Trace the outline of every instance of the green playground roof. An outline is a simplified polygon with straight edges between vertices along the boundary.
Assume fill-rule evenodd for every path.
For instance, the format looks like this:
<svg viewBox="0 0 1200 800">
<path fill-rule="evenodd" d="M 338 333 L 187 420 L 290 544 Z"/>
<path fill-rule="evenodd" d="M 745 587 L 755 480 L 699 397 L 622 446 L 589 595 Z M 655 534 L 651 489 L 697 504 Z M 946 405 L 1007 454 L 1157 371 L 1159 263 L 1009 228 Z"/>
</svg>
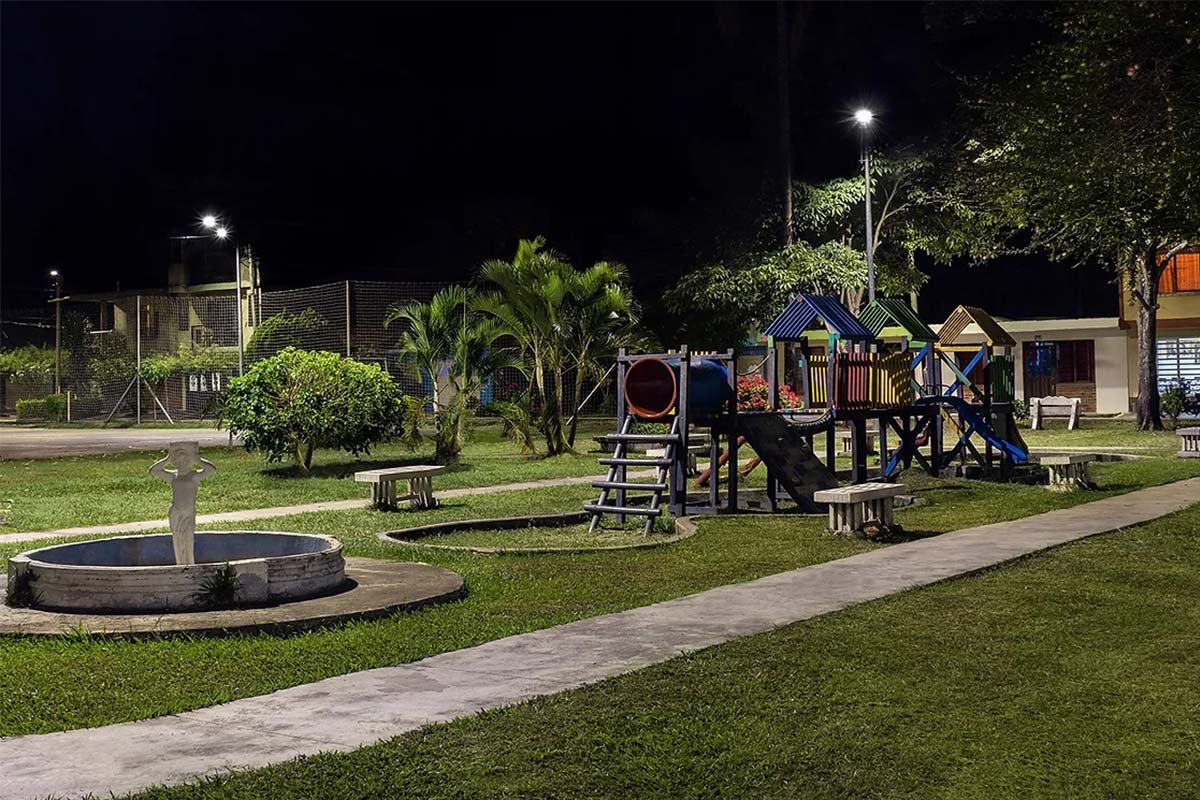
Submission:
<svg viewBox="0 0 1200 800">
<path fill-rule="evenodd" d="M 859 316 L 860 321 L 877 337 L 886 326 L 893 325 L 899 326 L 912 341 L 923 343 L 937 341 L 938 335 L 918 317 L 905 300 L 892 298 L 878 298 L 866 306 Z"/>
</svg>

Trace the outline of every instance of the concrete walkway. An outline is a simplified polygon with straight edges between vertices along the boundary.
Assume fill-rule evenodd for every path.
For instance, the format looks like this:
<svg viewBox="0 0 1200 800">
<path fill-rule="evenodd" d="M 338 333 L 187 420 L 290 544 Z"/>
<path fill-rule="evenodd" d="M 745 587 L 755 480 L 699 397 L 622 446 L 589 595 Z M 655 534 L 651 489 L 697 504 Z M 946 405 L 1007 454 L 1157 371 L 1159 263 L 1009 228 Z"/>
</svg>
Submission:
<svg viewBox="0 0 1200 800">
<path fill-rule="evenodd" d="M 340 511 L 370 507 L 370 499 L 353 499 L 197 515 L 197 525 L 233 523 L 322 511 Z M 18 543 L 73 536 L 133 533 L 166 529 L 170 523 L 165 519 L 76 527 L 47 531 L 0 534 L 0 544 Z M 594 481 L 606 480 L 606 474 L 538 480 L 478 487 L 443 490 L 435 490 L 435 497 L 445 499 L 502 492 L 589 484 Z M 653 477 L 657 471 L 651 469 L 629 471 L 629 478 Z M 402 518 L 398 518 L 398 524 L 402 524 Z"/>
<path fill-rule="evenodd" d="M 177 783 L 236 768 L 259 767 L 322 751 L 345 751 L 418 728 L 577 687 L 667 660 L 678 655 L 814 617 L 905 590 L 972 573 L 1046 548 L 1153 519 L 1183 509 L 1200 499 L 1200 477 L 1014 521 L 977 527 L 698 593 L 687 597 L 511 637 L 395 667 L 368 670 L 184 714 L 99 728 L 0 740 L 0 798 L 122 794 L 158 784 Z"/>
<path fill-rule="evenodd" d="M 182 440 L 199 441 L 202 447 L 229 446 L 231 437 L 227 431 L 209 428 L 32 428 L 10 424 L 0 425 L 0 459 L 16 460 L 47 459 L 78 455 L 122 453 L 127 451 L 164 449 L 169 442 Z"/>
</svg>

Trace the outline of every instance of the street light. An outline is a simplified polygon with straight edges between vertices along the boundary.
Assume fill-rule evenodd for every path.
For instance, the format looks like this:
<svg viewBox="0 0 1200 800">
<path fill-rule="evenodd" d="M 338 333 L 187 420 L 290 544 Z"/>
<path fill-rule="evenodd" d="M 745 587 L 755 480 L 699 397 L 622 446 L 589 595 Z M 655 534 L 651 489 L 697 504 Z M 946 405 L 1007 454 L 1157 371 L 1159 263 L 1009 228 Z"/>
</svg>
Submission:
<svg viewBox="0 0 1200 800">
<path fill-rule="evenodd" d="M 55 394 L 61 394 L 61 303 L 62 275 L 58 269 L 51 269 L 48 274 L 53 281 L 55 290 Z"/>
<path fill-rule="evenodd" d="M 240 247 L 235 243 L 235 305 L 237 326 L 238 372 L 239 376 L 244 374 L 243 333 L 241 304 L 242 298 L 240 275 Z M 229 227 L 225 224 L 215 214 L 205 214 L 200 218 L 201 224 L 204 228 L 210 230 L 217 239 L 223 241 L 229 238 L 231 234 Z M 202 238 L 200 237 L 179 237 L 183 238 Z"/>
<path fill-rule="evenodd" d="M 868 271 L 868 302 L 875 301 L 875 273 L 873 255 L 873 231 L 871 193 L 870 158 L 868 143 L 868 136 L 870 128 L 874 120 L 874 114 L 870 109 L 860 108 L 854 112 L 854 120 L 860 131 L 860 139 L 862 159 L 864 167 L 865 187 L 865 242 Z"/>
</svg>

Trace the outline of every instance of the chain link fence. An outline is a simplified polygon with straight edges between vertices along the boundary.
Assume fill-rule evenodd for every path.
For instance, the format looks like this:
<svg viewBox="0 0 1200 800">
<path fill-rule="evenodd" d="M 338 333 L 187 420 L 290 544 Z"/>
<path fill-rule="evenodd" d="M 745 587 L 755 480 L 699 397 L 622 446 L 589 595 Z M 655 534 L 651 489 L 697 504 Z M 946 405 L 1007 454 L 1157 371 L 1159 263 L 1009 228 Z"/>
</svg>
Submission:
<svg viewBox="0 0 1200 800">
<path fill-rule="evenodd" d="M 288 347 L 335 352 L 384 367 L 406 395 L 429 396 L 432 388 L 403 364 L 397 348 L 403 327 L 386 324 L 389 309 L 414 302 L 426 302 L 447 283 L 425 282 L 344 281 L 296 289 L 265 291 L 255 288 L 245 290 L 240 310 L 232 293 L 111 295 L 63 300 L 60 359 L 57 377 L 52 362 L 0 379 L 0 399 L 4 413 L 12 414 L 19 400 L 44 398 L 59 391 L 68 398 L 69 419 L 79 421 L 133 420 L 175 422 L 216 417 L 216 402 L 229 381 L 238 375 L 238 324 L 242 322 L 243 369 Z M 616 397 L 610 376 L 587 376 L 579 393 L 586 400 L 581 416 L 612 415 Z M 519 397 L 527 387 L 527 378 L 518 370 L 504 370 L 485 383 L 478 399 L 483 415 L 491 402 Z M 568 388 L 565 406 L 575 410 L 576 399 L 573 385 Z"/>
</svg>

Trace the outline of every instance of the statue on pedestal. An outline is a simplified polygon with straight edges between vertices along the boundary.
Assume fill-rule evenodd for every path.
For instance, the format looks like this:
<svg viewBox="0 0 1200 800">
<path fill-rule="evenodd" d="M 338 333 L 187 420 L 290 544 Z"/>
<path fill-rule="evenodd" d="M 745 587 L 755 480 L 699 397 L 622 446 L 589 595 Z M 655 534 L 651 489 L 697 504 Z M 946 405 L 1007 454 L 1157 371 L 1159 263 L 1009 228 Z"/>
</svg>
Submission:
<svg viewBox="0 0 1200 800">
<path fill-rule="evenodd" d="M 196 519 L 196 501 L 199 481 L 211 475 L 216 469 L 215 464 L 199 457 L 199 443 L 194 441 L 170 443 L 167 456 L 154 463 L 149 470 L 150 475 L 170 483 L 172 487 L 172 500 L 168 515 L 170 528 L 172 535 L 176 565 L 190 565 L 195 563 L 194 542 Z"/>
</svg>

